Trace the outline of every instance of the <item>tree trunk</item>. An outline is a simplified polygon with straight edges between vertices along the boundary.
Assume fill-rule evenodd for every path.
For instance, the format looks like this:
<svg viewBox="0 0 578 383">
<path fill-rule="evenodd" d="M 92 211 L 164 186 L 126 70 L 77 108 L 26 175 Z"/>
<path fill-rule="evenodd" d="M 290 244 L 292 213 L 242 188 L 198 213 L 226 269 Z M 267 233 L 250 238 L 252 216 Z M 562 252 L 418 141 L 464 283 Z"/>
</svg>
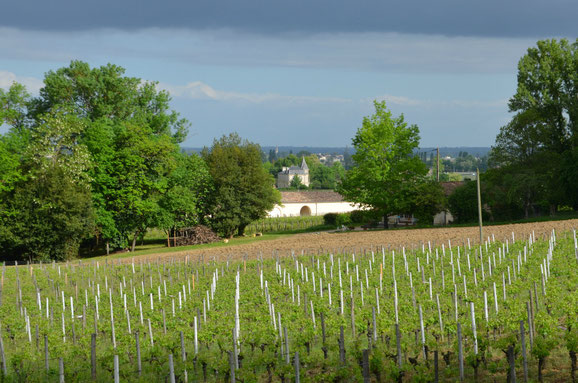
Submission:
<svg viewBox="0 0 578 383">
<path fill-rule="evenodd" d="M 169 248 L 171 247 L 170 240 L 170 229 L 168 229 L 167 232 L 167 247 Z"/>
<path fill-rule="evenodd" d="M 383 217 L 384 221 L 384 228 L 387 229 L 389 228 L 388 216 L 386 212 Z"/>
<path fill-rule="evenodd" d="M 136 243 L 139 233 L 138 231 L 134 234 L 131 246 L 131 252 L 133 252 L 135 251 Z"/>
<path fill-rule="evenodd" d="M 107 257 L 110 253 L 110 245 L 109 241 L 106 241 L 106 251 Z"/>
<path fill-rule="evenodd" d="M 527 219 L 529 218 L 529 204 L 526 202 L 524 206 L 524 218 Z"/>
<path fill-rule="evenodd" d="M 545 359 L 546 358 L 539 358 L 538 363 L 538 380 L 541 382 L 543 382 L 543 375 L 542 373 L 544 365 Z"/>
<path fill-rule="evenodd" d="M 507 357 L 509 368 L 507 376 L 507 382 L 510 383 L 516 383 L 515 364 L 515 359 L 514 346 L 512 345 L 511 344 L 505 352 Z"/>
<path fill-rule="evenodd" d="M 576 379 L 577 361 L 577 355 L 575 351 L 569 351 L 569 353 L 571 360 L 571 372 L 572 382 L 575 383 L 576 383 Z"/>
<path fill-rule="evenodd" d="M 556 210 L 556 205 L 554 204 L 550 204 L 550 216 L 554 216 L 556 212 L 557 208 Z"/>
</svg>

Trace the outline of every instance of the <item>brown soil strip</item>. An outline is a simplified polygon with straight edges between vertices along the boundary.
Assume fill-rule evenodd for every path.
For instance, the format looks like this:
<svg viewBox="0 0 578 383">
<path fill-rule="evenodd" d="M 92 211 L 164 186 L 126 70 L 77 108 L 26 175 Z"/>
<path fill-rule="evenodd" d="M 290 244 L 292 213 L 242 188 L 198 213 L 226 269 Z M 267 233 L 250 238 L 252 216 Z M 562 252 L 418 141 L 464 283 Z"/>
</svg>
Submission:
<svg viewBox="0 0 578 383">
<path fill-rule="evenodd" d="M 169 258 L 204 255 L 206 260 L 214 258 L 219 259 L 231 258 L 236 259 L 243 257 L 256 258 L 261 254 L 265 257 L 269 257 L 273 254 L 287 254 L 293 251 L 300 254 L 302 251 L 306 253 L 353 251 L 374 250 L 379 250 L 382 246 L 388 249 L 395 249 L 404 246 L 408 249 L 421 248 L 423 242 L 427 247 L 429 240 L 432 246 L 448 245 L 449 240 L 453 246 L 466 244 L 469 237 L 472 247 L 479 242 L 479 229 L 475 227 L 443 228 L 427 229 L 406 229 L 371 231 L 360 231 L 337 233 L 326 232 L 299 234 L 273 240 L 269 240 L 233 246 L 181 251 L 141 256 L 138 258 Z M 554 228 L 558 236 L 578 227 L 578 219 L 569 220 L 514 224 L 484 227 L 483 234 L 485 239 L 494 236 L 496 240 L 502 241 L 511 240 L 514 231 L 516 240 L 525 239 L 533 232 L 536 238 L 548 236 Z"/>
</svg>

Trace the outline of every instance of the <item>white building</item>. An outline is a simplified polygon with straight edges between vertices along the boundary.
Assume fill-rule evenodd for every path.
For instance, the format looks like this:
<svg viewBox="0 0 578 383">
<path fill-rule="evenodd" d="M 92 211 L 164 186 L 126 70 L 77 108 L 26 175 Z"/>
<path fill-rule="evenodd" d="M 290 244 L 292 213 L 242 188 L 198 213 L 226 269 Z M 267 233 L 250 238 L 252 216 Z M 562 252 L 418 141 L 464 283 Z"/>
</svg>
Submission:
<svg viewBox="0 0 578 383">
<path fill-rule="evenodd" d="M 301 184 L 308 187 L 310 185 L 309 178 L 309 169 L 306 162 L 303 157 L 302 163 L 300 167 L 296 166 L 284 167 L 281 172 L 278 173 L 277 180 L 277 188 L 289 188 L 294 177 L 299 177 L 301 180 Z"/>
<path fill-rule="evenodd" d="M 344 201 L 342 196 L 334 191 L 326 190 L 310 190 L 308 191 L 281 191 L 281 205 L 277 205 L 269 212 L 268 217 L 275 217 L 306 216 L 320 216 L 329 213 L 346 213 L 358 209 L 353 203 Z"/>
</svg>

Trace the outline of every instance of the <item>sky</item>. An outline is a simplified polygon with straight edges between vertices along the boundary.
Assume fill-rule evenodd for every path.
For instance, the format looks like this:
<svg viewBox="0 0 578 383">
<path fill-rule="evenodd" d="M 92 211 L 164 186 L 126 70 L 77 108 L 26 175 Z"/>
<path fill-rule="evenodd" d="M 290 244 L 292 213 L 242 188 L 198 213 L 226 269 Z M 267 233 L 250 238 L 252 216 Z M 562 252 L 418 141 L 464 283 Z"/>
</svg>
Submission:
<svg viewBox="0 0 578 383">
<path fill-rule="evenodd" d="M 7 2 L 0 13 L 0 87 L 7 88 L 14 80 L 25 84 L 32 94 L 38 94 L 45 72 L 69 65 L 71 60 L 82 60 L 94 67 L 111 63 L 125 67 L 127 75 L 158 82 L 159 88 L 169 91 L 172 97 L 171 107 L 192 123 L 184 147 L 210 146 L 214 139 L 233 132 L 264 146 L 320 146 L 335 147 L 349 145 L 364 116 L 373 114 L 373 100 L 384 100 L 394 116 L 403 114 L 406 121 L 419 126 L 422 147 L 451 146 L 491 146 L 500 128 L 511 119 L 507 103 L 516 90 L 517 62 L 537 40 L 552 38 L 576 39 L 578 35 L 578 3 L 574 0 L 305 0 L 172 0 L 168 1 L 130 0 L 59 0 L 55 1 L 22 0 Z"/>
</svg>

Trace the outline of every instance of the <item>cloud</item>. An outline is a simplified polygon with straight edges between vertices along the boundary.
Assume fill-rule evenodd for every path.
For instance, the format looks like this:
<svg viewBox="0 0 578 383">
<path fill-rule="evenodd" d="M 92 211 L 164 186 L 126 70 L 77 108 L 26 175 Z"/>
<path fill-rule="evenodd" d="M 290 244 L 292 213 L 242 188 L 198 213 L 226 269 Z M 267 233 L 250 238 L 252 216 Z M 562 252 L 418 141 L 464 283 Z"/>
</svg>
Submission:
<svg viewBox="0 0 578 383">
<path fill-rule="evenodd" d="M 95 63 L 106 63 L 106 60 L 137 62 L 141 65 L 161 61 L 163 66 L 178 63 L 189 67 L 197 65 L 210 66 L 310 68 L 322 70 L 335 69 L 348 69 L 376 72 L 421 73 L 514 73 L 517 62 L 529 46 L 535 45 L 535 39 L 479 37 L 455 37 L 377 32 L 366 33 L 354 32 L 333 34 L 297 35 L 287 38 L 277 35 L 258 35 L 225 30 L 150 29 L 134 31 L 105 30 L 71 33 L 26 31 L 10 28 L 0 28 L 0 51 L 4 60 L 18 60 L 66 63 L 73 59 L 80 59 Z"/>
<path fill-rule="evenodd" d="M 0 18 L 0 25 L 24 29 L 72 31 L 112 28 L 127 30 L 135 30 L 154 27 L 161 28 L 183 28 L 193 30 L 200 30 L 225 28 L 265 35 L 274 34 L 361 32 L 391 32 L 427 34 L 441 34 L 449 36 L 498 36 L 503 37 L 574 36 L 576 32 L 575 16 L 578 12 L 578 2 L 570 0 L 487 0 L 481 1 L 431 0 L 365 0 L 361 1 L 341 0 L 305 0 L 283 1 L 259 0 L 169 0 L 160 2 L 151 0 L 106 0 L 94 1 L 60 0 L 56 2 L 31 0 L 5 1 Z"/>
<path fill-rule="evenodd" d="M 384 95 L 376 97 L 375 100 L 384 101 L 389 105 L 396 105 L 410 107 L 433 108 L 437 108 L 441 107 L 446 108 L 461 108 L 465 109 L 480 108 L 498 108 L 506 110 L 508 101 L 507 99 L 491 100 L 462 100 L 458 99 L 450 100 L 442 100 L 416 99 L 403 96 L 387 95 Z M 374 99 L 367 98 L 362 101 L 365 102 L 370 102 Z"/>
<path fill-rule="evenodd" d="M 403 106 L 419 106 L 424 104 L 423 100 L 414 99 L 402 96 L 387 95 L 383 95 L 375 98 L 375 100 L 380 101 L 385 101 L 387 105 L 391 104 Z M 370 102 L 372 99 L 365 99 L 364 102 Z"/>
<path fill-rule="evenodd" d="M 496 100 L 462 100 L 458 99 L 450 100 L 434 100 L 413 98 L 397 95 L 383 95 L 358 99 L 337 97 L 318 97 L 302 95 L 298 96 L 285 95 L 274 93 L 247 93 L 224 90 L 218 90 L 201 81 L 195 81 L 184 85 L 175 85 L 160 83 L 158 87 L 169 92 L 174 97 L 192 100 L 207 100 L 221 102 L 236 102 L 252 104 L 280 103 L 291 104 L 316 104 L 321 103 L 332 104 L 371 105 L 374 100 L 384 101 L 389 105 L 394 105 L 411 108 L 447 108 L 474 109 L 495 108 L 506 109 L 508 100 L 504 99 Z"/>
<path fill-rule="evenodd" d="M 19 76 L 11 72 L 0 70 L 0 88 L 8 89 L 15 82 L 25 85 L 28 91 L 33 94 L 37 94 L 43 85 L 42 80 L 32 77 L 27 77 Z"/>
<path fill-rule="evenodd" d="M 182 86 L 165 84 L 163 83 L 159 84 L 159 88 L 166 90 L 174 97 L 181 97 L 196 100 L 230 101 L 251 103 L 254 104 L 260 104 L 270 102 L 282 102 L 294 104 L 303 103 L 347 103 L 352 101 L 346 98 L 330 97 L 293 96 L 270 93 L 259 94 L 257 93 L 247 93 L 218 90 L 200 81 L 195 81 Z"/>
</svg>

